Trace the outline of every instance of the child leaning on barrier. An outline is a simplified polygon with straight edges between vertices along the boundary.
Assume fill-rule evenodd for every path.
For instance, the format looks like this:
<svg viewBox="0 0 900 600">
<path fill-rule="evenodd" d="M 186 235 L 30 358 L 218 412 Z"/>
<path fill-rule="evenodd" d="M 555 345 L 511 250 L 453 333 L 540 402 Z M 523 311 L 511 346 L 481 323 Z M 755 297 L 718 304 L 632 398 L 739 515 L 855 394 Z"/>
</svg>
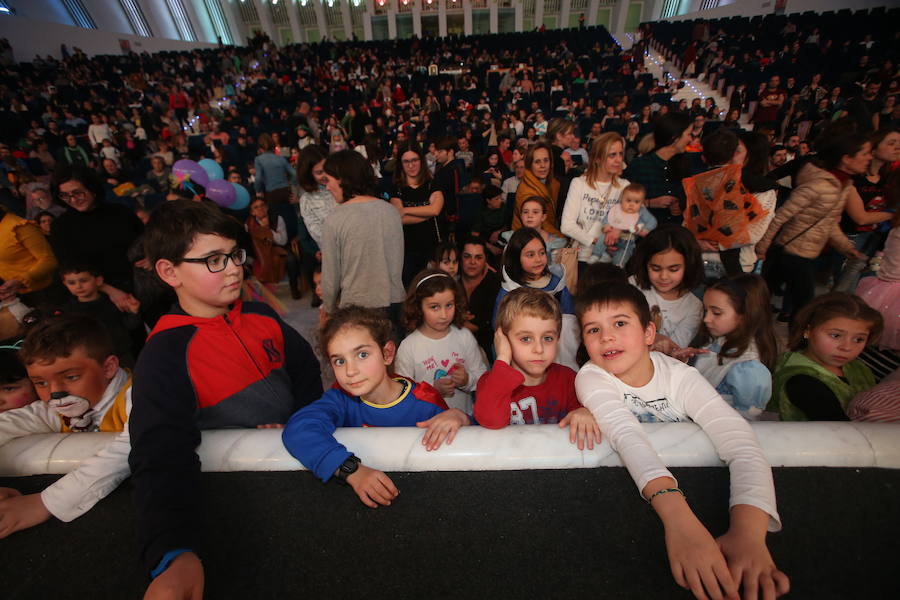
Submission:
<svg viewBox="0 0 900 600">
<path fill-rule="evenodd" d="M 208 203 L 174 200 L 156 207 L 145 230 L 145 252 L 157 277 L 174 290 L 178 303 L 159 319 L 137 361 L 134 376 L 134 409 L 129 423 L 132 445 L 129 463 L 131 467 L 142 559 L 154 579 L 148 590 L 149 597 L 170 593 L 174 598 L 202 592 L 204 573 L 199 557 L 204 507 L 200 481 L 201 466 L 197 451 L 203 429 L 248 428 L 284 424 L 293 412 L 322 394 L 320 368 L 309 344 L 267 304 L 240 301 L 246 250 L 238 245 L 244 231 L 239 223 Z"/>
<path fill-rule="evenodd" d="M 579 404 L 574 387 L 575 373 L 571 368 L 555 363 L 563 318 L 559 305 L 549 293 L 524 287 L 512 291 L 503 298 L 498 311 L 495 338 L 496 359 L 491 370 L 483 375 L 478 382 L 475 415 L 479 424 L 488 428 L 497 429 L 510 425 L 558 423 L 560 427 L 569 427 L 571 441 L 583 449 L 585 442 L 590 450 L 600 439 L 600 430 L 590 412 Z"/>
<path fill-rule="evenodd" d="M 815 299 L 798 312 L 791 327 L 791 334 L 788 342 L 789 350 L 778 359 L 774 374 L 772 399 L 766 409 L 778 413 L 782 421 L 826 420 L 831 421 L 848 420 L 847 411 L 849 403 L 855 395 L 875 386 L 874 374 L 858 357 L 867 345 L 876 343 L 884 327 L 883 315 L 869 306 L 860 297 L 842 292 L 830 292 Z"/>
<path fill-rule="evenodd" d="M 400 492 L 385 473 L 362 464 L 359 458 L 333 437 L 337 427 L 389 427 L 414 426 L 426 429 L 422 442 L 428 450 L 435 450 L 445 442 L 450 444 L 459 428 L 470 423 L 468 416 L 458 408 L 449 408 L 436 389 L 425 383 L 417 383 L 403 377 L 391 377 L 388 370 L 395 357 L 397 347 L 391 337 L 392 325 L 381 310 L 350 305 L 337 310 L 322 327 L 320 338 L 321 351 L 333 368 L 336 382 L 321 398 L 293 415 L 284 430 L 283 441 L 288 451 L 319 478 L 326 482 L 333 478 L 350 486 L 364 504 L 373 508 L 390 505 Z"/>
<path fill-rule="evenodd" d="M 479 378 L 487 369 L 485 358 L 472 333 L 464 327 L 464 316 L 466 312 L 466 296 L 462 285 L 441 269 L 426 269 L 419 273 L 411 282 L 404 306 L 406 328 L 411 332 L 400 344 L 394 363 L 395 372 L 416 381 L 427 381 L 435 387 L 450 407 L 460 409 L 471 416 L 473 404 L 472 396 Z"/>
<path fill-rule="evenodd" d="M 781 529 L 771 470 L 750 426 L 695 369 L 665 355 L 650 351 L 656 332 L 645 297 L 635 286 L 611 281 L 589 289 L 579 296 L 576 309 L 580 321 L 582 338 L 590 359 L 579 371 L 575 384 L 579 400 L 593 413 L 603 433 L 622 460 L 642 494 L 663 522 L 670 566 L 676 582 L 699 598 L 722 597 L 737 598 L 740 585 L 746 598 L 754 597 L 758 589 L 768 598 L 788 592 L 789 578 L 777 569 L 766 546 L 766 532 Z M 720 457 L 728 464 L 731 476 L 730 529 L 716 540 L 688 507 L 685 496 L 651 444 L 640 422 L 695 422 L 708 435 Z"/>
<path fill-rule="evenodd" d="M 79 467 L 37 494 L 21 495 L 13 488 L 0 488 L 0 538 L 43 522 L 53 516 L 67 522 L 79 517 L 110 493 L 129 475 L 128 456 L 130 449 L 129 436 L 126 425 L 131 407 L 131 375 L 120 367 L 109 335 L 99 322 L 88 316 L 67 315 L 52 318 L 30 330 L 19 354 L 40 400 L 0 414 L 0 446 L 13 439 L 38 433 L 118 432 L 96 455 L 83 461 Z"/>
</svg>

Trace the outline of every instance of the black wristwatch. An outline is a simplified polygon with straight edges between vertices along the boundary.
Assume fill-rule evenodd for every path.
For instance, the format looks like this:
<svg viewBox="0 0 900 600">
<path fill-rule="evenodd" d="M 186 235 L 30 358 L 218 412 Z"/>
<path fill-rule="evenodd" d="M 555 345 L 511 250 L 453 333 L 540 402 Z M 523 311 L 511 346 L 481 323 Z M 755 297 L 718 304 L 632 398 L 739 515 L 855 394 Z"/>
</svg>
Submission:
<svg viewBox="0 0 900 600">
<path fill-rule="evenodd" d="M 347 477 L 356 472 L 361 462 L 359 458 L 354 455 L 350 455 L 340 466 L 336 471 L 334 477 L 337 482 L 347 485 Z"/>
</svg>

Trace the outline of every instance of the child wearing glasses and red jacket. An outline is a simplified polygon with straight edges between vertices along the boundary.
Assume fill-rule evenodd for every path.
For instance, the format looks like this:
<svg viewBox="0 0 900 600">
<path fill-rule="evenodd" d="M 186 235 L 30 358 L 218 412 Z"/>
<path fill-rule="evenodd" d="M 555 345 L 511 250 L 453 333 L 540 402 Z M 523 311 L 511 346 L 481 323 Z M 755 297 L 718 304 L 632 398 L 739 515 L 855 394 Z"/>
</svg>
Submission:
<svg viewBox="0 0 900 600">
<path fill-rule="evenodd" d="M 132 471 L 141 555 L 153 579 L 152 591 L 175 590 L 174 597 L 184 597 L 203 588 L 203 568 L 199 559 L 203 503 L 200 481 L 200 461 L 196 452 L 202 430 L 239 427 L 250 428 L 285 423 L 295 411 L 323 395 L 319 364 L 309 344 L 266 304 L 240 301 L 246 251 L 237 245 L 242 233 L 241 225 L 211 205 L 177 199 L 159 206 L 150 217 L 145 234 L 145 252 L 157 276 L 173 289 L 179 301 L 170 313 L 160 318 L 138 360 L 134 375 L 134 404 L 130 421 L 132 447 L 129 462 Z"/>
</svg>

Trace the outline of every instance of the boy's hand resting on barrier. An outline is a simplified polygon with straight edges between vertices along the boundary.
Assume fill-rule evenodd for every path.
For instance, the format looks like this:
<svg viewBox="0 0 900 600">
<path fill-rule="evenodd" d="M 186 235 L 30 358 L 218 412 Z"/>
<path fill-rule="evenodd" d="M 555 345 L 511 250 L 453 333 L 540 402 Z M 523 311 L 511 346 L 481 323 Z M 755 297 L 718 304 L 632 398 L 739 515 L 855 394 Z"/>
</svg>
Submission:
<svg viewBox="0 0 900 600">
<path fill-rule="evenodd" d="M 559 428 L 569 427 L 569 438 L 571 443 L 577 443 L 578 449 L 583 451 L 586 441 L 588 449 L 592 450 L 595 443 L 599 444 L 601 440 L 601 433 L 598 425 L 593 416 L 587 408 L 581 407 L 567 414 L 559 423 Z"/>
<path fill-rule="evenodd" d="M 25 495 L 21 495 L 18 491 L 11 488 L 0 488 L 1 492 L 7 495 L 4 500 L 0 500 L 0 540 L 14 533 L 37 525 L 49 519 L 52 515 L 47 509 L 38 493 Z"/>
<path fill-rule="evenodd" d="M 0 501 L 16 496 L 21 496 L 21 492 L 14 488 L 0 487 Z"/>
<path fill-rule="evenodd" d="M 789 577 L 777 568 L 766 545 L 766 529 L 770 517 L 763 511 L 753 506 L 739 504 L 731 508 L 731 525 L 727 533 L 717 538 L 717 543 L 726 560 L 734 581 L 741 586 L 744 600 L 754 600 L 758 598 L 765 600 L 772 600 L 787 593 L 790 589 Z"/>
<path fill-rule="evenodd" d="M 730 600 L 739 600 L 738 588 L 729 570 L 725 559 L 711 535 L 698 519 L 691 514 L 691 518 L 665 527 L 665 538 L 671 571 L 677 583 L 685 589 L 690 589 L 696 598 L 703 600 L 709 599 L 718 600 L 726 598 Z"/>
<path fill-rule="evenodd" d="M 667 553 L 671 572 L 678 585 L 691 591 L 698 600 L 739 600 L 737 584 L 734 580 L 721 550 L 709 532 L 694 514 L 673 479 L 666 477 L 652 479 L 642 490 L 642 496 L 650 501 L 651 506 L 663 523 Z"/>
<path fill-rule="evenodd" d="M 425 421 L 417 422 L 416 426 L 422 428 L 427 428 L 422 441 L 428 451 L 436 450 L 446 441 L 447 445 L 451 444 L 459 428 L 470 424 L 469 417 L 462 411 L 455 408 L 451 408 Z"/>
<path fill-rule="evenodd" d="M 376 509 L 380 505 L 389 506 L 399 493 L 391 479 L 384 473 L 360 464 L 355 472 L 346 477 L 346 481 L 365 505 Z"/>
<path fill-rule="evenodd" d="M 204 574 L 202 563 L 194 552 L 186 552 L 177 556 L 165 571 L 160 574 L 150 583 L 143 600 L 203 600 Z"/>
</svg>

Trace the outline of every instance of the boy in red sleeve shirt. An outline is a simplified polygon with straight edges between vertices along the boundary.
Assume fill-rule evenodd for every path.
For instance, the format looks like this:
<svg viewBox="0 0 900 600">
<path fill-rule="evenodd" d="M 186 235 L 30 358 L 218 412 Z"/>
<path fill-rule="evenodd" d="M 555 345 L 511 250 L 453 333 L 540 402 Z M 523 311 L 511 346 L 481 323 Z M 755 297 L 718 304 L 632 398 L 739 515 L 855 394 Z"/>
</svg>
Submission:
<svg viewBox="0 0 900 600">
<path fill-rule="evenodd" d="M 590 412 L 579 404 L 574 387 L 575 371 L 554 362 L 557 353 L 562 317 L 558 303 L 551 295 L 543 291 L 523 286 L 509 293 L 500 304 L 494 341 L 497 357 L 492 368 L 479 379 L 476 392 L 475 418 L 479 425 L 493 429 L 503 428 L 507 425 L 542 424 L 558 423 L 560 427 L 569 427 L 571 441 L 583 450 L 586 441 L 589 449 L 601 440 L 599 428 Z"/>
</svg>

